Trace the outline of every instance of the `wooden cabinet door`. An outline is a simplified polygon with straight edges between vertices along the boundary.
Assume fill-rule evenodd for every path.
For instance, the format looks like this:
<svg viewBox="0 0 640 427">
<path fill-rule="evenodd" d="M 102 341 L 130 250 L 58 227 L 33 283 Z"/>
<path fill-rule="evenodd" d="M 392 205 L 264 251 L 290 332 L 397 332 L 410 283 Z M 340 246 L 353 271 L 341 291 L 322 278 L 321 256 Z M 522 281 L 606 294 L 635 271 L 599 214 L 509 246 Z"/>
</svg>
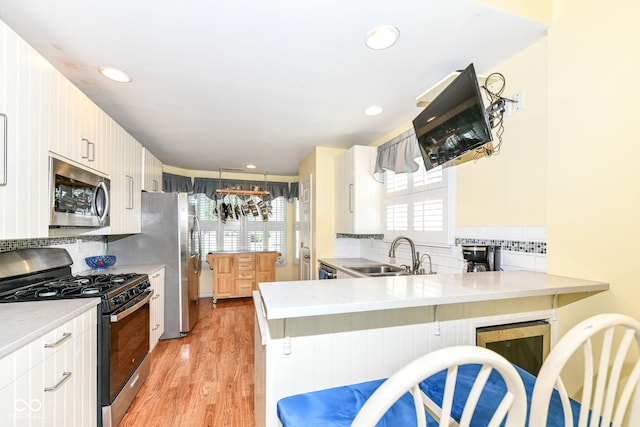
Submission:
<svg viewBox="0 0 640 427">
<path fill-rule="evenodd" d="M 234 264 L 235 256 L 233 255 L 214 255 L 214 264 L 213 268 L 214 272 L 214 290 L 213 288 L 214 298 L 224 298 L 233 296 L 235 292 L 235 281 L 236 281 Z"/>
<path fill-rule="evenodd" d="M 278 253 L 260 253 L 256 255 L 256 290 L 257 288 L 257 283 L 264 282 L 271 282 L 275 281 L 275 260 L 281 255 Z"/>
</svg>

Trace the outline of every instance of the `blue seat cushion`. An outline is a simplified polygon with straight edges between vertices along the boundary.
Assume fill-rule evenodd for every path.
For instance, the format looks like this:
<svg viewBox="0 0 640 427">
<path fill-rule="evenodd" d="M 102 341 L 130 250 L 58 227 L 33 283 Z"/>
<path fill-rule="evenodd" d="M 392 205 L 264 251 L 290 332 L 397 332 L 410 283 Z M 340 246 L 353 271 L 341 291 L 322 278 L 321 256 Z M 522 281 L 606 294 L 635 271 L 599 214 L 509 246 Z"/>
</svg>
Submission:
<svg viewBox="0 0 640 427">
<path fill-rule="evenodd" d="M 322 426 L 349 427 L 355 417 L 366 401 L 385 380 L 381 379 L 305 393 L 282 398 L 277 404 L 277 414 L 284 427 L 317 427 Z M 500 375 L 494 370 L 489 377 L 473 415 L 471 426 L 486 427 L 506 391 L 506 384 Z M 452 412 L 452 417 L 459 422 L 468 395 L 480 369 L 479 364 L 469 364 L 458 367 Z M 376 426 L 381 427 L 402 426 L 411 427 L 416 426 L 415 412 L 411 395 L 407 393 L 393 405 Z M 438 405 L 442 405 L 446 371 L 442 371 L 420 382 L 420 387 L 424 393 Z M 558 392 L 553 391 L 547 425 L 551 427 L 565 427 L 562 407 Z M 536 378 L 526 371 L 514 365 L 525 385 L 527 396 L 527 411 L 530 410 L 531 398 Z M 576 426 L 580 404 L 571 400 L 574 422 Z M 427 412 L 427 426 L 438 426 L 437 422 Z"/>
<path fill-rule="evenodd" d="M 384 381 L 383 379 L 366 382 L 294 395 L 280 399 L 277 404 L 277 414 L 284 427 L 328 427 L 349 427 L 359 411 L 367 400 Z M 401 426 L 412 427 L 417 425 L 413 400 L 411 394 L 407 393 L 395 403 L 378 423 L 377 427 L 396 427 Z M 427 414 L 427 425 L 432 426 L 438 426 L 437 422 Z"/>
<path fill-rule="evenodd" d="M 472 419 L 472 426 L 486 426 L 497 408 L 506 391 L 506 385 L 502 377 L 494 370 L 490 375 L 481 395 Z M 459 422 L 468 395 L 480 369 L 480 364 L 468 364 L 459 367 L 456 382 L 452 412 L 452 416 Z M 442 371 L 426 379 L 420 383 L 420 387 L 424 393 L 432 399 L 437 405 L 442 406 L 446 371 Z M 547 427 L 564 427 L 564 415 L 558 391 L 554 390 L 550 403 Z M 514 365 L 524 384 L 527 396 L 527 419 L 528 421 L 532 395 L 536 377 L 519 367 Z M 574 400 L 570 400 L 575 426 L 578 419 L 580 404 Z"/>
</svg>

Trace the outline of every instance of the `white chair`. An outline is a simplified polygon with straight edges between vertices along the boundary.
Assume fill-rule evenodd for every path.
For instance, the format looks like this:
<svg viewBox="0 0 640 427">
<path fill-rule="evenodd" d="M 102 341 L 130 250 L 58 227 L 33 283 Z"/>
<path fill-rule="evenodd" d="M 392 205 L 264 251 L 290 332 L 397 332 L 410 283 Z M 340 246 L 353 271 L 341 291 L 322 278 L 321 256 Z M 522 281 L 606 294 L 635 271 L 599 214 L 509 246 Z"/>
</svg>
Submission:
<svg viewBox="0 0 640 427">
<path fill-rule="evenodd" d="M 402 368 L 385 381 L 363 383 L 312 392 L 281 399 L 278 405 L 278 414 L 283 427 L 296 427 L 327 425 L 336 426 L 373 427 L 380 421 L 387 426 L 416 425 L 420 427 L 437 425 L 448 426 L 459 421 L 459 426 L 498 426 L 505 420 L 505 427 L 524 427 L 527 415 L 527 397 L 522 379 L 514 367 L 500 355 L 485 348 L 473 346 L 455 346 L 437 350 L 420 357 Z M 435 377 L 443 379 L 444 384 L 439 383 L 430 389 L 421 383 L 429 377 L 433 383 Z M 439 406 L 435 404 L 429 390 L 436 390 Z M 459 369 L 465 372 L 465 380 L 457 379 Z"/>
<path fill-rule="evenodd" d="M 560 413 L 552 414 L 551 418 L 564 417 L 564 426 L 640 426 L 640 395 L 637 391 L 640 380 L 640 322 L 620 314 L 601 314 L 589 318 L 576 325 L 559 340 L 546 359 L 538 375 L 533 391 L 529 427 L 546 427 L 550 401 L 555 386 L 562 402 Z M 565 366 L 570 366 L 573 372 L 583 366 L 582 395 L 579 406 L 570 400 L 564 383 L 561 377 Z M 579 418 L 578 423 L 573 423 Z"/>
</svg>

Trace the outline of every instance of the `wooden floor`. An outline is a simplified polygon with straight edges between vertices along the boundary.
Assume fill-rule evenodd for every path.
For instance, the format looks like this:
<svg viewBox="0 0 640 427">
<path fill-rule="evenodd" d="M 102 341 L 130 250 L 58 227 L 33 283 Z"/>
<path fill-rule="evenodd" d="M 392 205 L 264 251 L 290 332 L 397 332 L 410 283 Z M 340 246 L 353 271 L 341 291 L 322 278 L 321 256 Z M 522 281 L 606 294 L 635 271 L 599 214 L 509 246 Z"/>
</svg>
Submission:
<svg viewBox="0 0 640 427">
<path fill-rule="evenodd" d="M 122 420 L 120 427 L 175 426 L 255 427 L 253 405 L 253 378 L 254 362 L 253 337 L 254 312 L 252 300 L 248 298 L 218 301 L 217 308 L 213 308 L 210 299 L 201 299 L 199 319 L 195 327 L 186 337 L 179 339 L 161 340 L 151 355 L 151 373 Z"/>
</svg>

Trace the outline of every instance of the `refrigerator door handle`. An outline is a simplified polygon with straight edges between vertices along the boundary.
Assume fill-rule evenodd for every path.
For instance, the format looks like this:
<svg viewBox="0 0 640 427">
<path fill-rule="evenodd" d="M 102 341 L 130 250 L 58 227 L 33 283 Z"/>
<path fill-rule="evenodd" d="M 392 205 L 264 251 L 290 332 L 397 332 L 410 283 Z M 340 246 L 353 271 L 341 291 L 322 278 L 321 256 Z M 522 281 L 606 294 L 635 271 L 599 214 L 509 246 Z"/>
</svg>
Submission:
<svg viewBox="0 0 640 427">
<path fill-rule="evenodd" d="M 191 231 L 192 234 L 191 239 L 193 247 L 192 246 L 193 255 L 195 256 L 194 269 L 194 273 L 199 274 L 201 271 L 201 258 L 202 248 L 201 233 L 199 221 L 198 216 L 193 216 L 194 221 L 193 223 L 194 225 Z M 194 240 L 196 243 L 194 246 Z"/>
</svg>

